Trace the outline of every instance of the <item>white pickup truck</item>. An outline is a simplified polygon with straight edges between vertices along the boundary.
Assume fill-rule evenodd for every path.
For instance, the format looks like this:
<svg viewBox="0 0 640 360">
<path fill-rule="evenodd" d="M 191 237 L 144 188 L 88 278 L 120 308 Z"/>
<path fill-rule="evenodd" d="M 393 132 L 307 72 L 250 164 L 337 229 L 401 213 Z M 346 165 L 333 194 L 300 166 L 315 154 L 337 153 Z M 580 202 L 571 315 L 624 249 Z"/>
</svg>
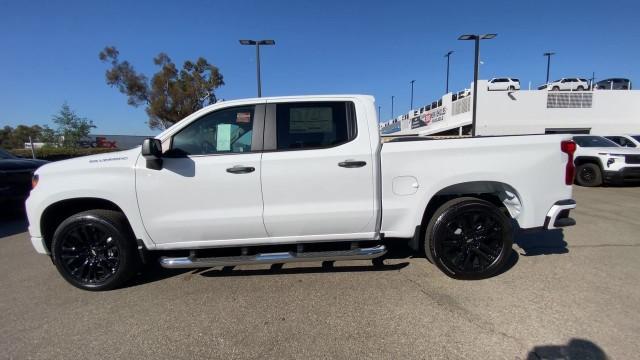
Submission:
<svg viewBox="0 0 640 360">
<path fill-rule="evenodd" d="M 221 102 L 199 110 L 141 146 L 131 150 L 79 158 L 47 164 L 35 172 L 31 194 L 26 202 L 31 240 L 37 252 L 50 255 L 61 275 L 74 286 L 89 290 L 108 290 L 122 285 L 136 273 L 139 265 L 156 257 L 165 268 L 198 268 L 247 264 L 278 264 L 300 261 L 371 260 L 381 266 L 389 243 L 406 239 L 415 251 L 424 251 L 428 259 L 449 276 L 459 279 L 478 279 L 492 276 L 504 266 L 512 250 L 513 234 L 517 228 L 557 228 L 575 224 L 568 211 L 576 207 L 572 197 L 574 143 L 565 135 L 485 137 L 433 140 L 417 137 L 397 138 L 387 142 L 381 141 L 373 96 L 337 95 L 263 98 Z"/>
</svg>

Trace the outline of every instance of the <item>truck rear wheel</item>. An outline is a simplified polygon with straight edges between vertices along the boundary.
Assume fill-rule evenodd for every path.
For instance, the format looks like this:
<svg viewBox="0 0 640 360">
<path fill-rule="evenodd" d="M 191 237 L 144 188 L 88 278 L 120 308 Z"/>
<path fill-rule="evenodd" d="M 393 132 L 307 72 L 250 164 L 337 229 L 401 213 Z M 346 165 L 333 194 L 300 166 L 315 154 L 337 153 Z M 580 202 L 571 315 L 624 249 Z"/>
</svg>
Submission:
<svg viewBox="0 0 640 360">
<path fill-rule="evenodd" d="M 504 267 L 512 250 L 513 236 L 513 231 L 510 219 L 497 207 L 489 202 L 476 198 L 464 197 L 451 200 L 440 206 L 429 222 L 425 234 L 425 250 L 427 258 L 448 276 L 457 279 L 464 279 L 468 280 L 483 279 L 493 276 Z"/>
<path fill-rule="evenodd" d="M 590 187 L 596 187 L 602 185 L 602 173 L 599 166 L 596 164 L 590 163 L 586 163 L 578 166 L 576 170 L 576 183 L 581 186 Z"/>
<path fill-rule="evenodd" d="M 51 248 L 53 261 L 57 269 L 66 281 L 80 289 L 96 291 L 113 289 L 122 285 L 135 274 L 139 261 L 135 246 L 134 237 L 128 225 L 124 214 L 110 210 L 90 210 L 73 215 L 65 220 L 59 225 L 54 234 Z"/>
</svg>

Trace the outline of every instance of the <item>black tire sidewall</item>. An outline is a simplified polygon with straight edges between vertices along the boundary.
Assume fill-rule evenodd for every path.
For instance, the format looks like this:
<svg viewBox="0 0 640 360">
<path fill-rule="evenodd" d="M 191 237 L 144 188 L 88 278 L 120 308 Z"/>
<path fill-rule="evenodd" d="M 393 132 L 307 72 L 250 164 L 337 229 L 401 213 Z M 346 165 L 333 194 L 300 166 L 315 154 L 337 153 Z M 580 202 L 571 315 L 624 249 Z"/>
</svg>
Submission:
<svg viewBox="0 0 640 360">
<path fill-rule="evenodd" d="M 125 229 L 119 221 L 100 212 L 93 212 L 89 211 L 74 215 L 68 218 L 59 225 L 54 234 L 51 247 L 52 253 L 52 259 L 58 271 L 67 282 L 81 289 L 94 291 L 109 290 L 119 287 L 130 278 L 134 270 L 137 259 L 132 243 L 130 232 Z M 87 284 L 79 281 L 69 274 L 67 270 L 62 264 L 59 258 L 64 237 L 71 229 L 88 224 L 99 227 L 110 235 L 116 243 L 119 253 L 119 266 L 115 273 L 103 282 L 95 284 Z"/>
<path fill-rule="evenodd" d="M 602 172 L 600 168 L 597 164 L 590 163 L 586 163 L 578 166 L 576 170 L 576 183 L 581 186 L 588 187 L 596 187 L 602 185 Z M 584 168 L 591 168 L 594 172 L 594 179 L 590 181 L 584 180 L 581 175 Z"/>
<path fill-rule="evenodd" d="M 503 268 L 511 255 L 513 242 L 513 227 L 511 221 L 498 207 L 487 201 L 480 199 L 469 197 L 452 200 L 442 205 L 433 215 L 425 233 L 425 251 L 427 258 L 449 277 L 462 280 L 476 280 L 485 279 L 493 276 Z M 494 263 L 487 269 L 481 272 L 470 274 L 466 273 L 462 274 L 448 268 L 436 251 L 438 239 L 435 236 L 441 226 L 445 224 L 449 218 L 456 216 L 461 212 L 467 211 L 471 208 L 476 210 L 480 209 L 492 213 L 500 220 L 500 224 L 502 228 L 502 239 L 503 243 L 502 250 Z"/>
</svg>

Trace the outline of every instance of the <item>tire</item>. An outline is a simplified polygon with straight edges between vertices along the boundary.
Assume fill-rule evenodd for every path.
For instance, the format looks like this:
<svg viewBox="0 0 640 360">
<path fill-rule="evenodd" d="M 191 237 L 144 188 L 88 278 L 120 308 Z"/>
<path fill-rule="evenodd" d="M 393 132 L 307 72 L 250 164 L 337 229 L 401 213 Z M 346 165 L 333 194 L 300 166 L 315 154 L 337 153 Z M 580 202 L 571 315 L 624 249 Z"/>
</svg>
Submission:
<svg viewBox="0 0 640 360">
<path fill-rule="evenodd" d="M 515 87 L 513 86 L 509 86 L 509 90 L 511 91 L 515 91 Z"/>
<path fill-rule="evenodd" d="M 513 241 L 513 231 L 511 220 L 499 208 L 487 201 L 470 197 L 463 197 L 448 201 L 438 208 L 430 220 L 425 232 L 424 246 L 426 257 L 448 276 L 455 279 L 470 280 L 486 279 L 494 275 L 504 268 L 511 254 Z"/>
<path fill-rule="evenodd" d="M 578 86 L 577 89 L 577 91 L 584 91 L 585 90 L 583 86 Z"/>
<path fill-rule="evenodd" d="M 576 170 L 576 176 L 575 180 L 578 185 L 586 187 L 596 187 L 602 185 L 603 181 L 602 171 L 598 165 L 593 163 L 584 163 L 586 164 L 579 165 Z"/>
<path fill-rule="evenodd" d="M 55 231 L 52 242 L 52 259 L 57 269 L 64 279 L 72 285 L 81 289 L 95 291 L 110 290 L 121 286 L 129 280 L 136 272 L 140 262 L 135 245 L 134 236 L 123 214 L 117 211 L 96 209 L 79 213 L 71 216 L 62 222 Z"/>
<path fill-rule="evenodd" d="M 557 86 L 555 86 L 550 90 L 554 91 L 558 91 L 561 89 Z"/>
</svg>

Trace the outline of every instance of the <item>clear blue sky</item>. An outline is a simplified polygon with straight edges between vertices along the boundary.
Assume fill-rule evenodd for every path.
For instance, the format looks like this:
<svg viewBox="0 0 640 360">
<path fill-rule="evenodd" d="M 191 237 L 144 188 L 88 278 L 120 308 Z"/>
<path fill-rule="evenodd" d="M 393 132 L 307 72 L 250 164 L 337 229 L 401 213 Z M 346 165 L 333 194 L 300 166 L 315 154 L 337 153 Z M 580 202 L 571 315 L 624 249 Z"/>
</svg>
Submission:
<svg viewBox="0 0 640 360">
<path fill-rule="evenodd" d="M 362 93 L 375 95 L 384 119 L 390 118 L 390 96 L 396 96 L 396 115 L 408 110 L 410 98 L 409 80 L 415 79 L 415 104 L 432 102 L 443 94 L 445 82 L 445 53 L 452 49 L 450 88 L 456 90 L 468 87 L 472 79 L 473 43 L 455 40 L 462 33 L 498 33 L 497 39 L 482 42 L 480 77 L 511 76 L 520 78 L 525 89 L 531 81 L 535 86 L 545 81 L 546 61 L 542 53 L 549 50 L 558 53 L 552 60 L 551 77 L 576 76 L 590 78 L 593 70 L 597 79 L 621 76 L 640 82 L 640 4 L 637 0 L 619 1 L 586 0 L 474 1 L 175 1 L 0 1 L 0 125 L 46 124 L 65 100 L 81 115 L 92 119 L 98 127 L 94 132 L 106 134 L 152 134 L 145 123 L 147 118 L 143 107 L 134 108 L 126 104 L 126 97 L 104 83 L 105 65 L 98 60 L 98 53 L 106 44 L 118 47 L 122 57 L 150 76 L 155 70 L 151 58 L 164 51 L 177 63 L 203 56 L 220 68 L 227 84 L 218 90 L 218 97 L 228 99 L 256 96 L 254 49 L 237 44 L 240 38 L 275 38 L 277 45 L 262 50 L 263 92 L 264 96 L 331 93 Z"/>
</svg>

